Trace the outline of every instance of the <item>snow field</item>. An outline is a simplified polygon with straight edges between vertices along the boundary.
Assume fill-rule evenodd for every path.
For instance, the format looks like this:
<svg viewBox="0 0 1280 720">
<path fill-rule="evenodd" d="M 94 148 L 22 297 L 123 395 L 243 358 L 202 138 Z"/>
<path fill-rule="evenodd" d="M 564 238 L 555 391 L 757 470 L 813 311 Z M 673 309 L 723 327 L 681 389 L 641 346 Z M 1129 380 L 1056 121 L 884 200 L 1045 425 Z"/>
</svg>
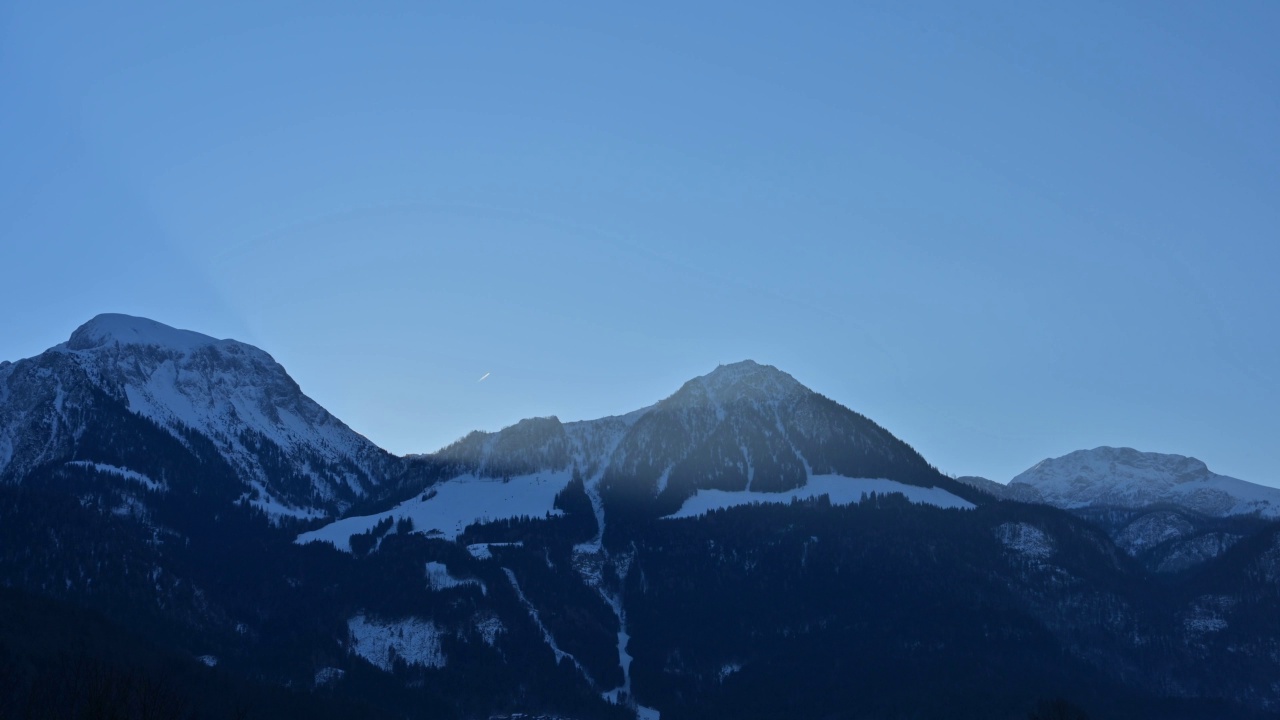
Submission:
<svg viewBox="0 0 1280 720">
<path fill-rule="evenodd" d="M 439 531 L 441 538 L 455 541 L 467 526 L 477 522 L 488 522 L 525 516 L 536 518 L 562 514 L 553 507 L 555 495 L 565 488 L 571 478 L 570 472 L 562 471 L 512 477 L 509 481 L 465 475 L 433 486 L 436 493 L 426 500 L 416 497 L 382 513 L 367 516 L 349 517 L 300 535 L 295 541 L 300 544 L 316 541 L 328 542 L 341 551 L 350 552 L 349 536 L 367 531 L 385 518 L 396 520 L 406 516 L 414 521 L 415 532 L 428 533 Z"/>
<path fill-rule="evenodd" d="M 432 621 L 419 618 L 410 618 L 393 621 L 370 619 L 362 614 L 348 619 L 351 651 L 383 670 L 392 671 L 396 657 L 408 664 L 429 667 L 445 667 L 446 661 L 441 644 L 442 633 Z"/>
<path fill-rule="evenodd" d="M 943 508 L 971 509 L 975 505 L 940 488 L 926 488 L 908 485 L 890 480 L 849 478 L 837 475 L 817 475 L 810 477 L 804 486 L 781 492 L 702 490 L 684 502 L 680 509 L 666 519 L 676 519 L 702 516 L 710 511 L 751 504 L 786 504 L 796 500 L 805 500 L 827 495 L 832 505 L 847 505 L 859 502 L 863 494 L 875 493 L 879 494 L 900 493 L 913 503 L 931 505 Z"/>
</svg>

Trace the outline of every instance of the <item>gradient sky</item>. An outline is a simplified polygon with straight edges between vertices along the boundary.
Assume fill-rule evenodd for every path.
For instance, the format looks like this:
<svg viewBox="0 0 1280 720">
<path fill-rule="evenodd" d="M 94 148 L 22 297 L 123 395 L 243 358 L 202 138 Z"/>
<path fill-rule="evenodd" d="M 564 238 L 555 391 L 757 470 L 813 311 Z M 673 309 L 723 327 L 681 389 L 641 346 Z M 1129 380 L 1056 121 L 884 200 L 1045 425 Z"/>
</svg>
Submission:
<svg viewBox="0 0 1280 720">
<path fill-rule="evenodd" d="M 61 341 L 97 312 L 123 312 L 255 344 L 274 354 L 312 398 L 392 452 L 431 451 L 473 429 L 497 429 L 526 416 L 555 414 L 565 421 L 621 413 L 652 403 L 720 363 L 752 357 L 884 424 L 946 472 L 1005 480 L 1043 458 L 1105 444 L 1197 456 L 1218 472 L 1280 486 L 1280 3 L 1131 2 L 1127 3 L 894 3 L 244 3 L 0 3 L 0 359 L 29 357 Z"/>
</svg>

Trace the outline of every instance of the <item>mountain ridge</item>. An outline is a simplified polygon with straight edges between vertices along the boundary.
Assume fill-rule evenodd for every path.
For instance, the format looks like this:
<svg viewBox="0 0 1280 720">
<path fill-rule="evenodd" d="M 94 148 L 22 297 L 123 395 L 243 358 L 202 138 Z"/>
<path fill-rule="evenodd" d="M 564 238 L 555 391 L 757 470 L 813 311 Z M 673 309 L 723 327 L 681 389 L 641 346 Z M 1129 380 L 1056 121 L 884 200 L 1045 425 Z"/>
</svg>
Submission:
<svg viewBox="0 0 1280 720">
<path fill-rule="evenodd" d="M 972 500 L 967 487 L 942 475 L 909 446 L 869 419 L 815 392 L 776 367 L 747 360 L 724 365 L 682 384 L 675 392 L 653 404 L 622 415 L 563 423 L 557 417 L 528 418 L 495 432 L 474 431 L 433 455 L 451 465 L 450 473 L 499 478 L 576 469 L 602 504 L 626 515 L 639 506 L 651 514 L 669 514 L 698 491 L 782 493 L 805 485 L 813 476 L 838 475 L 853 478 L 881 478 L 920 487 L 941 487 Z"/>
<path fill-rule="evenodd" d="M 60 463 L 65 471 L 94 467 L 166 492 L 141 469 L 108 457 L 85 457 L 75 448 L 96 407 L 109 404 L 149 421 L 185 443 L 189 431 L 208 437 L 245 488 L 239 500 L 276 518 L 333 519 L 358 508 L 362 513 L 450 476 L 507 477 L 573 469 L 589 481 L 599 507 L 648 506 L 647 514 L 670 514 L 697 491 L 783 492 L 799 488 L 815 475 L 878 478 L 924 487 L 939 486 L 964 497 L 973 491 L 941 475 L 912 448 L 869 419 L 805 387 L 784 371 L 748 360 L 722 365 L 685 383 L 659 402 L 621 415 L 563 423 L 557 418 L 530 418 L 493 433 L 475 431 L 436 452 L 397 458 L 356 432 L 307 396 L 270 354 L 254 346 L 119 313 L 103 313 L 74 329 L 68 340 L 36 356 L 0 366 L 0 477 L 16 478 L 43 464 Z"/>
</svg>

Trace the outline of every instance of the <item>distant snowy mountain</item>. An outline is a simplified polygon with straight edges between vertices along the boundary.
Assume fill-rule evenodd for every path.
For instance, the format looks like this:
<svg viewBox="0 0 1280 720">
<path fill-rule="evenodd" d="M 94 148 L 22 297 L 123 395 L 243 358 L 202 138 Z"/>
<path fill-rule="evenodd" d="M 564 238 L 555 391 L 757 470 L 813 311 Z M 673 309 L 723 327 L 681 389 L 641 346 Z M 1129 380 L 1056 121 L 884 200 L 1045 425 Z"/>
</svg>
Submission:
<svg viewBox="0 0 1280 720">
<path fill-rule="evenodd" d="M 1099 447 L 1040 462 L 1005 485 L 980 477 L 962 477 L 957 480 L 1001 499 L 1046 504 L 1072 511 L 1104 529 L 1119 548 L 1143 563 L 1154 572 L 1178 572 L 1218 557 L 1262 524 L 1280 517 L 1280 490 L 1212 473 L 1202 461 L 1184 456 L 1142 452 L 1128 448 Z"/>
<path fill-rule="evenodd" d="M 1202 461 L 1179 455 L 1142 452 L 1128 448 L 1101 447 L 1091 450 L 1080 450 L 1058 458 L 1044 460 L 1016 477 L 1007 486 L 1007 496 L 1041 502 L 1068 509 L 1091 506 L 1142 507 L 1158 504 L 1170 504 L 1215 517 L 1258 513 L 1265 517 L 1280 517 L 1280 490 L 1213 473 Z"/>
<path fill-rule="evenodd" d="M 172 328 L 148 319 L 104 313 L 78 328 L 67 341 L 36 357 L 0 365 L 0 481 L 15 482 L 37 468 L 51 464 L 101 461 L 116 468 L 109 458 L 86 457 L 85 431 L 102 427 L 104 415 L 124 411 L 152 422 L 190 448 L 193 436 L 208 439 L 245 486 L 242 499 L 274 516 L 316 517 L 336 514 L 370 494 L 401 462 L 343 424 L 307 396 L 271 356 L 251 345 Z M 116 473 L 149 475 L 147 467 L 122 467 Z"/>
</svg>

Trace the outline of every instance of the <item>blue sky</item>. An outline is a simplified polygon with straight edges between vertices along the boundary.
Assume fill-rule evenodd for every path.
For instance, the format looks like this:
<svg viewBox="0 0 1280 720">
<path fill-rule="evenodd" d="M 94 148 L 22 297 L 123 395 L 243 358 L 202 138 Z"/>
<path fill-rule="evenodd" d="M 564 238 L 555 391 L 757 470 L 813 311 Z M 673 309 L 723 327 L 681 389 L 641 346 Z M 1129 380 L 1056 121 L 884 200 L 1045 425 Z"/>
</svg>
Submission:
<svg viewBox="0 0 1280 720">
<path fill-rule="evenodd" d="M 275 355 L 308 393 L 360 432 L 395 452 L 430 451 L 474 429 L 496 429 L 532 414 L 578 419 L 625 412 L 655 401 L 718 363 L 753 357 L 884 424 L 946 472 L 1006 479 L 1043 458 L 1105 444 L 1198 456 L 1217 471 L 1280 486 L 1280 281 L 1280 49 L 1280 5 L 1273 3 L 1021 3 L 635 4 L 295 3 L 0 5 L 0 358 L 33 356 L 99 312 L 124 312 L 258 345 Z"/>
</svg>

